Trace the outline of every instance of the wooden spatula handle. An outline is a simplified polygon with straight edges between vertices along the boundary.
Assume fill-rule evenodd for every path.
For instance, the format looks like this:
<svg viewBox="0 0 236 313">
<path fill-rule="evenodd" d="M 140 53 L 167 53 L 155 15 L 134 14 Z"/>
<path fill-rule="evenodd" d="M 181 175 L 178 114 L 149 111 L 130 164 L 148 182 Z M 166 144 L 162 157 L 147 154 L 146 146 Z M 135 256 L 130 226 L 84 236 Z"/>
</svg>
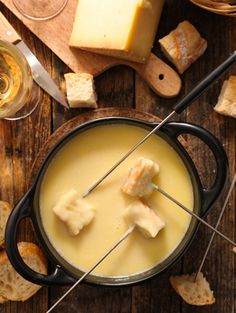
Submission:
<svg viewBox="0 0 236 313">
<path fill-rule="evenodd" d="M 178 74 L 168 65 L 160 59 L 153 54 L 151 54 L 149 58 L 145 64 L 141 64 L 132 62 L 128 63 L 128 65 L 135 69 L 138 73 L 149 85 L 158 95 L 168 98 L 172 97 L 177 96 L 181 88 L 181 80 Z"/>
<path fill-rule="evenodd" d="M 0 39 L 3 40 L 7 41 L 11 43 L 16 43 L 22 39 L 20 37 L 1 12 L 0 13 Z"/>
</svg>

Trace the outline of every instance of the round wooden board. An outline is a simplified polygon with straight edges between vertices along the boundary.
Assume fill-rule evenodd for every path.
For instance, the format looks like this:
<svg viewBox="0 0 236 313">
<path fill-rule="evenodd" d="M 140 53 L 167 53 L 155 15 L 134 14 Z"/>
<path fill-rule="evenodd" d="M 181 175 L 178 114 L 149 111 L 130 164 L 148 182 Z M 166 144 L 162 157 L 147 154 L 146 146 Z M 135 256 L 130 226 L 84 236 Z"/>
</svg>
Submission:
<svg viewBox="0 0 236 313">
<path fill-rule="evenodd" d="M 32 183 L 35 178 L 40 167 L 47 154 L 51 148 L 55 145 L 60 138 L 69 132 L 76 127 L 86 122 L 96 119 L 106 117 L 116 116 L 121 117 L 130 117 L 140 119 L 151 122 L 158 122 L 162 120 L 160 118 L 151 114 L 138 111 L 133 109 L 127 108 L 104 108 L 100 109 L 95 109 L 95 110 L 80 114 L 76 117 L 65 123 L 52 134 L 39 152 L 36 158 L 32 167 L 30 178 L 30 183 Z M 185 141 L 181 138 L 181 143 L 185 146 Z"/>
</svg>

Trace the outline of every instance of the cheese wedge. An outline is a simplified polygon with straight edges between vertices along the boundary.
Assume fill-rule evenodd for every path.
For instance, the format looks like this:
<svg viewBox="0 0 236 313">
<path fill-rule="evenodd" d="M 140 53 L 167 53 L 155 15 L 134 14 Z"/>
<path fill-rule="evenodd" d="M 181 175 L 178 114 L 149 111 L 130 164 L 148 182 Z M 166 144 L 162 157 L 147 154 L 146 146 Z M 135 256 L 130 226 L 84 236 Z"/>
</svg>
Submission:
<svg viewBox="0 0 236 313">
<path fill-rule="evenodd" d="M 90 205 L 87 201 L 81 198 L 76 190 L 73 189 L 68 192 L 60 197 L 57 202 L 53 208 L 53 211 L 58 218 L 63 222 L 67 229 L 70 235 L 73 236 L 78 235 L 82 228 L 90 223 L 94 217 L 95 213 L 94 207 Z"/>
<path fill-rule="evenodd" d="M 64 75 L 66 84 L 66 90 L 68 102 L 71 108 L 79 108 L 83 107 L 90 108 L 97 108 L 97 96 L 95 90 L 94 84 L 93 77 L 91 74 L 85 73 L 68 73 Z"/>
<path fill-rule="evenodd" d="M 129 195 L 133 196 L 142 197 L 147 196 L 151 194 L 153 190 L 153 185 L 152 180 L 155 175 L 158 174 L 159 170 L 159 165 L 151 160 L 141 157 L 136 162 L 130 171 L 130 172 L 128 176 L 124 182 L 121 188 L 123 192 Z"/>
<path fill-rule="evenodd" d="M 128 224 L 132 225 L 136 225 L 140 231 L 144 234 L 144 236 L 148 238 L 152 238 L 156 237 L 156 236 L 161 229 L 165 227 L 165 224 L 161 218 L 150 208 L 139 200 L 136 200 L 136 201 L 132 203 L 127 207 L 123 213 L 123 216 L 128 223 Z"/>
<path fill-rule="evenodd" d="M 70 38 L 69 45 L 93 52 L 144 63 L 149 56 L 154 40 L 161 13 L 164 0 L 120 0 L 116 1 L 106 0 L 79 0 L 78 4 L 72 33 Z"/>
</svg>

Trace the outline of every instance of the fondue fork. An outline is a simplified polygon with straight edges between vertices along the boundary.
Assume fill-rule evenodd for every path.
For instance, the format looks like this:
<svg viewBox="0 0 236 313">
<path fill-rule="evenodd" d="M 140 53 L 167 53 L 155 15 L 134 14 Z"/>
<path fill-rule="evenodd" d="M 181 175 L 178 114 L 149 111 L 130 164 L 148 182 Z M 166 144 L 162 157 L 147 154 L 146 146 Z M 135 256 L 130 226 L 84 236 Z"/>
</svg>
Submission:
<svg viewBox="0 0 236 313">
<path fill-rule="evenodd" d="M 236 172 L 235 174 L 231 184 L 227 195 L 222 209 L 218 219 L 215 226 L 215 229 L 217 229 L 219 225 L 224 213 L 227 206 L 228 201 L 235 185 L 236 183 Z M 215 234 L 214 232 L 211 236 L 210 240 L 207 247 L 204 255 L 202 259 L 199 267 L 196 273 L 196 275 L 194 281 L 196 281 L 198 275 L 201 271 L 206 259 L 215 236 Z"/>
<path fill-rule="evenodd" d="M 192 211 L 186 207 L 181 203 L 170 195 L 165 191 L 158 186 L 154 184 L 152 184 L 154 188 L 164 196 L 176 204 L 199 221 L 213 231 L 213 233 L 212 235 L 214 239 L 214 235 L 217 234 L 230 243 L 234 246 L 236 246 L 236 242 L 235 242 L 216 229 L 218 228 L 218 224 L 214 227 L 207 222 Z M 222 212 L 224 211 L 226 204 L 225 204 L 224 208 L 223 206 Z M 229 194 L 226 199 L 226 203 L 227 203 Z M 235 182 L 235 177 L 234 179 L 234 184 Z M 231 190 L 230 191 L 231 193 Z"/>
<path fill-rule="evenodd" d="M 72 286 L 50 309 L 45 313 L 47 313 L 51 312 L 71 291 L 87 277 L 103 260 L 118 246 L 134 231 L 135 227 L 135 225 L 133 225 L 128 228 L 128 229 L 113 246 L 96 262 L 82 277 L 78 280 Z"/>
<path fill-rule="evenodd" d="M 173 111 L 152 130 L 140 141 L 133 146 L 122 158 L 118 161 L 99 179 L 82 195 L 85 197 L 90 193 L 105 179 L 127 158 L 154 133 L 170 120 L 175 114 L 179 114 L 182 112 L 195 100 L 205 91 L 209 88 L 209 86 L 225 72 L 233 65 L 236 63 L 236 50 L 227 59 L 214 70 L 205 78 L 188 94 L 176 104 Z"/>
</svg>

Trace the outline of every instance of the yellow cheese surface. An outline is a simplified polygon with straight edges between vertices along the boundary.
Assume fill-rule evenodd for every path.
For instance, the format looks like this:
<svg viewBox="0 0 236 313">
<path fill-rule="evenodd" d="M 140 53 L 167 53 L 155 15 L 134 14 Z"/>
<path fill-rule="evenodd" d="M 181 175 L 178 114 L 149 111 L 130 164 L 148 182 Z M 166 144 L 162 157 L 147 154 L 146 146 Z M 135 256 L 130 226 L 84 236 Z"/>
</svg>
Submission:
<svg viewBox="0 0 236 313">
<path fill-rule="evenodd" d="M 117 1 L 105 0 L 79 0 L 73 29 L 70 40 L 70 46 L 77 47 L 94 52 L 113 56 L 139 62 L 145 62 L 149 55 L 152 47 L 163 5 L 164 0 L 121 0 Z"/>
<path fill-rule="evenodd" d="M 79 235 L 73 237 L 69 235 L 65 226 L 53 213 L 53 207 L 62 194 L 74 189 L 81 195 L 136 143 L 148 134 L 148 130 L 130 125 L 119 124 L 99 126 L 89 129 L 77 135 L 64 146 L 58 153 L 47 169 L 43 181 L 40 192 L 40 212 L 45 231 L 50 241 L 61 256 L 76 267 L 86 271 L 122 236 L 129 226 L 123 215 L 127 207 L 137 199 L 121 192 L 121 187 L 131 168 L 138 158 L 145 157 L 159 164 L 160 172 L 153 178 L 155 183 L 187 207 L 192 210 L 193 206 L 193 190 L 190 176 L 182 160 L 171 146 L 161 138 L 154 135 L 135 151 L 100 185 L 86 199 L 95 209 L 95 216 L 91 223 L 82 229 Z M 94 271 L 94 275 L 105 276 L 125 276 L 145 271 L 166 259 L 180 243 L 188 228 L 191 219 L 190 215 L 155 190 L 144 202 L 165 222 L 165 226 L 154 239 L 148 239 L 136 230 L 99 265 Z"/>
</svg>

